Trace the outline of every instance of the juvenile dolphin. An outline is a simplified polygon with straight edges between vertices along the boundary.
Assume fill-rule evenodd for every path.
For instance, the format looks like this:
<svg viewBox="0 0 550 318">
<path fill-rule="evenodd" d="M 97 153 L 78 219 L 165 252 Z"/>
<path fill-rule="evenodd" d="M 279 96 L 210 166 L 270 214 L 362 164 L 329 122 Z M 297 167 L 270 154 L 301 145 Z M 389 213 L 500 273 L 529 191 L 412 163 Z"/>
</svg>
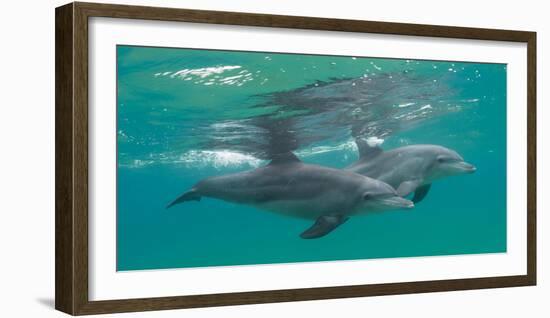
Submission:
<svg viewBox="0 0 550 318">
<path fill-rule="evenodd" d="M 433 145 L 414 145 L 401 147 L 384 152 L 380 147 L 369 145 L 367 141 L 357 138 L 356 142 L 359 153 L 359 160 L 344 169 L 385 182 L 394 187 L 399 195 L 404 197 L 414 192 L 413 202 L 418 204 L 427 194 L 433 181 L 449 176 L 472 173 L 476 171 L 475 166 L 466 162 L 457 152 L 441 146 Z"/>
<path fill-rule="evenodd" d="M 307 219 L 316 220 L 312 226 L 301 234 L 302 238 L 308 239 L 321 237 L 327 234 L 346 221 L 352 216 L 374 211 L 404 208 L 410 208 L 414 206 L 412 202 L 397 195 L 396 191 L 386 183 L 351 172 L 314 165 L 301 162 L 292 152 L 275 157 L 268 165 L 254 170 L 204 179 L 167 206 L 168 208 L 179 203 L 192 200 L 199 201 L 202 196 L 210 197 L 236 203 L 252 205 L 262 209 L 290 216 Z"/>
</svg>

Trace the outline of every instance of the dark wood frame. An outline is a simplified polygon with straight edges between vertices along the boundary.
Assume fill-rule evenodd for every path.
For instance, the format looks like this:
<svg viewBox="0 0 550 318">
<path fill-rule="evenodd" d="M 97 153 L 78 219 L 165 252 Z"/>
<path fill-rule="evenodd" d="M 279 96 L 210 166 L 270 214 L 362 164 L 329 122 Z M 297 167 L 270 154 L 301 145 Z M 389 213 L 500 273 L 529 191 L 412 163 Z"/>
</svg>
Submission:
<svg viewBox="0 0 550 318">
<path fill-rule="evenodd" d="M 55 309 L 74 315 L 155 310 L 324 299 L 491 288 L 536 285 L 536 32 L 441 26 L 272 15 L 147 7 L 74 2 L 56 9 L 56 52 L 55 61 L 56 69 L 55 102 L 56 118 L 56 159 L 55 276 Z M 528 200 L 527 205 L 527 275 L 382 284 L 233 293 L 98 301 L 89 301 L 88 296 L 88 84 L 88 17 L 105 17 L 271 27 L 436 37 L 521 42 L 527 43 L 528 78 L 527 85 L 528 128 L 527 143 Z"/>
</svg>

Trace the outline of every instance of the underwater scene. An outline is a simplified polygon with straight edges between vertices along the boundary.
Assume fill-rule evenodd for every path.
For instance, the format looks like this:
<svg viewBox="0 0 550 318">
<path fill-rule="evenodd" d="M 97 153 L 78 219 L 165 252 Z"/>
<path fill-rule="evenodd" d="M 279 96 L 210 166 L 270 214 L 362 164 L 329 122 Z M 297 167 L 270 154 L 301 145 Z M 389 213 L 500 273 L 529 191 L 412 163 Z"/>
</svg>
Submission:
<svg viewBox="0 0 550 318">
<path fill-rule="evenodd" d="M 412 257 L 506 252 L 506 64 L 277 53 L 117 45 L 117 271 L 136 270 Z"/>
</svg>

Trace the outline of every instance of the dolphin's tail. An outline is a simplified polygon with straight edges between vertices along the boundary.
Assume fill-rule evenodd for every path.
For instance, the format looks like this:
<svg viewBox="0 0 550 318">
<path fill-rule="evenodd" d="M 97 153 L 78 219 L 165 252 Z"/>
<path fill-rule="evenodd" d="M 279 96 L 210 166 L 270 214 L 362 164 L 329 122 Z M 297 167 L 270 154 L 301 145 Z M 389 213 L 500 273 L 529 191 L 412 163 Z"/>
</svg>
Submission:
<svg viewBox="0 0 550 318">
<path fill-rule="evenodd" d="M 188 201 L 200 201 L 201 199 L 200 193 L 199 195 L 196 190 L 192 189 L 192 190 L 186 192 L 180 196 L 166 207 L 167 209 L 177 204 Z"/>
</svg>

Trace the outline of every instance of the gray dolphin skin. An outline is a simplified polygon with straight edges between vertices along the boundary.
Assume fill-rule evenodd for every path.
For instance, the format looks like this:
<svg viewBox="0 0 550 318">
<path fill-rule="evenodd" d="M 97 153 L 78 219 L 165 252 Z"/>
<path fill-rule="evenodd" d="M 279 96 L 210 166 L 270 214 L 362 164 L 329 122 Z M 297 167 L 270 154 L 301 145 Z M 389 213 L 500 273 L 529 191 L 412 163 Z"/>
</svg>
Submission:
<svg viewBox="0 0 550 318">
<path fill-rule="evenodd" d="M 255 206 L 261 209 L 293 217 L 315 220 L 314 224 L 300 235 L 303 239 L 310 239 L 324 236 L 345 222 L 352 216 L 364 214 L 370 212 L 394 209 L 411 208 L 415 206 L 412 202 L 399 196 L 394 188 L 383 182 L 351 172 L 314 165 L 301 162 L 292 152 L 275 156 L 268 165 L 254 170 L 204 179 L 167 206 L 169 208 L 180 203 L 194 200 L 199 202 L 202 196 L 215 198 L 230 202 Z"/>
<path fill-rule="evenodd" d="M 385 182 L 394 187 L 399 195 L 404 197 L 414 192 L 413 202 L 418 204 L 427 194 L 433 181 L 450 176 L 473 173 L 477 170 L 474 165 L 467 163 L 456 151 L 437 145 L 414 145 L 401 147 L 384 152 L 380 147 L 369 145 L 367 141 L 357 138 L 356 142 L 359 153 L 359 160 L 344 169 Z"/>
</svg>

